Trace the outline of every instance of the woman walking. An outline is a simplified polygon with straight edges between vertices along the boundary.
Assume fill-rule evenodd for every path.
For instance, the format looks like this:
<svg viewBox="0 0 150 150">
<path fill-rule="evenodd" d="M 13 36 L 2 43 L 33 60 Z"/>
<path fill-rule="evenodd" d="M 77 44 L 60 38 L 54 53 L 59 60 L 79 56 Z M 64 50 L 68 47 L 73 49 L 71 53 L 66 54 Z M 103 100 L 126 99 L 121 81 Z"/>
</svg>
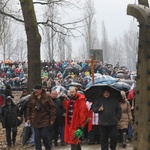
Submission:
<svg viewBox="0 0 150 150">
<path fill-rule="evenodd" d="M 16 140 L 17 130 L 18 120 L 18 116 L 19 110 L 18 106 L 13 103 L 11 95 L 10 97 L 9 95 L 6 99 L 6 101 L 4 105 L 3 104 L 1 113 L 2 117 L 2 124 L 3 128 L 6 128 L 6 138 L 8 147 L 9 149 L 12 145 L 15 146 Z M 11 135 L 11 131 L 12 133 L 12 138 Z"/>
<path fill-rule="evenodd" d="M 132 120 L 131 107 L 126 97 L 126 93 L 123 91 L 121 91 L 122 98 L 122 102 L 121 100 L 120 105 L 122 109 L 122 116 L 119 122 L 118 123 L 119 139 L 119 145 L 124 148 L 126 147 L 126 142 L 127 136 L 128 126 L 130 122 L 131 124 Z"/>
</svg>

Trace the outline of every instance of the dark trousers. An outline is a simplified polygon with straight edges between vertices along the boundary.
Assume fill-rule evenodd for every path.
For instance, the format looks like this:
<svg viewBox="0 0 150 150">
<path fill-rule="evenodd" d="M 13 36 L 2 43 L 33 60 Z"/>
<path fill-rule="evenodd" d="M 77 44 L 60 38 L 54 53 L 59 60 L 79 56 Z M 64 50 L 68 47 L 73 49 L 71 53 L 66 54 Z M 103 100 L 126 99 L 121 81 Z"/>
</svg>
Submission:
<svg viewBox="0 0 150 150">
<path fill-rule="evenodd" d="M 60 125 L 60 117 L 56 117 L 54 125 L 53 124 L 54 130 L 54 143 L 57 143 L 59 134 L 60 129 L 59 131 Z"/>
<path fill-rule="evenodd" d="M 99 126 L 97 125 L 92 125 L 92 130 L 88 132 L 90 133 L 88 133 L 89 135 L 88 134 L 89 143 L 93 143 L 94 145 L 95 142 L 100 143 L 100 137 Z"/>
<path fill-rule="evenodd" d="M 73 144 L 71 144 L 71 150 L 81 150 L 81 147 L 79 143 L 77 145 Z"/>
<path fill-rule="evenodd" d="M 52 146 L 51 139 L 50 133 L 51 135 L 50 131 L 50 127 L 48 126 L 49 127 L 35 128 L 34 127 L 35 135 L 35 144 L 36 150 L 42 150 L 41 138 L 43 140 L 43 144 L 44 144 L 46 150 L 51 150 Z"/>
<path fill-rule="evenodd" d="M 100 133 L 101 149 L 104 150 L 109 150 L 108 145 L 108 140 L 110 137 L 110 149 L 112 150 L 116 150 L 117 142 L 118 132 L 117 125 L 111 126 L 104 126 L 100 125 L 99 127 Z"/>
<path fill-rule="evenodd" d="M 61 143 L 65 142 L 64 141 L 64 124 L 61 124 L 60 127 L 60 133 Z"/>
<path fill-rule="evenodd" d="M 12 146 L 12 142 L 13 144 L 14 145 L 15 145 L 17 132 L 17 127 L 11 127 L 13 128 L 9 127 L 9 129 L 7 126 L 6 131 L 6 138 L 7 144 L 8 146 Z M 11 137 L 11 129 L 12 131 L 12 140 Z"/>
</svg>

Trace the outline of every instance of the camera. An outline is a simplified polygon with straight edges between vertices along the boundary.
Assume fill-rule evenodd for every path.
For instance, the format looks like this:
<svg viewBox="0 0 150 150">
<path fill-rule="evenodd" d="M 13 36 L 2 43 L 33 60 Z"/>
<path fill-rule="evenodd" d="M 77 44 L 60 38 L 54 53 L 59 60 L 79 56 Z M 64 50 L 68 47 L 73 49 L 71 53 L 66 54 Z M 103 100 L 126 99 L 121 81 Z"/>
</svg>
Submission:
<svg viewBox="0 0 150 150">
<path fill-rule="evenodd" d="M 41 109 L 41 107 L 39 106 L 35 106 L 35 110 L 38 111 L 42 110 Z"/>
</svg>

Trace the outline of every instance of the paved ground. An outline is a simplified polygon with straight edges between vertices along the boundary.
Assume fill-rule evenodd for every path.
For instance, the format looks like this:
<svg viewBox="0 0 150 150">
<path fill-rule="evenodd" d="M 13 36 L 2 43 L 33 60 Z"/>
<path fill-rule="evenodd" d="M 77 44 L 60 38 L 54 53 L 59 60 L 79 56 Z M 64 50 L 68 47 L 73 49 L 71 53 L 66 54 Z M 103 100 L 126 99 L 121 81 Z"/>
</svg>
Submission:
<svg viewBox="0 0 150 150">
<path fill-rule="evenodd" d="M 96 150 L 101 150 L 100 145 L 82 145 L 82 150 L 93 150 L 91 149 Z M 52 150 L 70 150 L 70 148 L 71 150 L 70 145 L 66 145 L 68 146 L 63 146 L 53 147 Z M 23 150 L 21 149 L 28 150 L 35 150 L 35 148 L 33 147 L 28 146 L 23 148 L 24 147 L 18 146 L 15 148 L 10 149 L 13 150 Z M 131 143 L 128 143 L 126 148 L 122 148 L 118 146 L 117 145 L 117 149 L 115 150 L 133 150 L 132 145 Z M 44 148 L 43 146 L 43 150 L 46 150 Z"/>
</svg>

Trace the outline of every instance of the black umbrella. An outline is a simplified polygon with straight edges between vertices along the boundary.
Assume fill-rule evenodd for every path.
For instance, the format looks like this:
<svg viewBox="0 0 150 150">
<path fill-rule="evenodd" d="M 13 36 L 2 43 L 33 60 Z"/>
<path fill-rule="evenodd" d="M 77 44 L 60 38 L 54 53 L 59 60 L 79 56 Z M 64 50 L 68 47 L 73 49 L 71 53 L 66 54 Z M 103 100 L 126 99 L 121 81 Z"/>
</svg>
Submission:
<svg viewBox="0 0 150 150">
<path fill-rule="evenodd" d="M 30 138 L 32 134 L 32 130 L 30 126 L 25 126 L 23 129 L 22 137 L 22 141 L 23 147 L 26 143 Z"/>
<path fill-rule="evenodd" d="M 109 85 L 94 85 L 84 91 L 85 97 L 86 97 L 88 101 L 93 102 L 97 101 L 95 100 L 100 100 L 100 99 L 102 96 L 104 89 L 109 89 L 109 90 L 111 94 L 110 96 L 114 97 L 118 99 L 120 101 L 122 98 L 121 94 L 119 90 Z"/>
</svg>

